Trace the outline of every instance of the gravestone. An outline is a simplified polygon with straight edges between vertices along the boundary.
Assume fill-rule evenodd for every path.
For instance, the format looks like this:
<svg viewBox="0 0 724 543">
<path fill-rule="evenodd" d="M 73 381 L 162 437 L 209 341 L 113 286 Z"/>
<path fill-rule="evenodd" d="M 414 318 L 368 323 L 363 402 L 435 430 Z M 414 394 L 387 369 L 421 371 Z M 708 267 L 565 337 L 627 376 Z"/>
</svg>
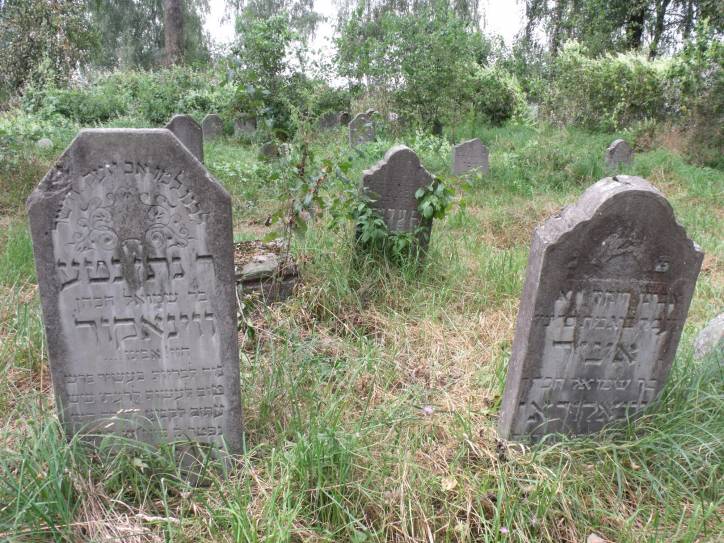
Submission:
<svg viewBox="0 0 724 543">
<path fill-rule="evenodd" d="M 154 443 L 187 439 L 241 450 L 242 436 L 231 203 L 228 193 L 168 130 L 95 129 L 82 130 L 28 199 L 28 209 L 56 403 L 67 434 L 112 433 Z"/>
<path fill-rule="evenodd" d="M 342 126 L 347 126 L 350 122 L 350 114 L 345 111 L 341 111 L 343 112 L 339 112 L 338 119 L 339 124 Z"/>
<path fill-rule="evenodd" d="M 175 115 L 166 126 L 196 158 L 203 163 L 204 159 L 203 140 L 203 132 L 201 127 L 190 115 Z"/>
<path fill-rule="evenodd" d="M 617 168 L 622 164 L 627 165 L 632 163 L 633 159 L 633 151 L 630 145 L 624 139 L 617 139 L 607 149 L 605 155 L 605 165 L 609 168 Z"/>
<path fill-rule="evenodd" d="M 694 355 L 696 359 L 703 359 L 715 353 L 719 356 L 720 362 L 724 362 L 724 313 L 721 313 L 707 324 L 699 333 L 694 343 Z"/>
<path fill-rule="evenodd" d="M 256 118 L 252 116 L 245 115 L 238 118 L 234 121 L 234 136 L 238 138 L 244 136 L 248 137 L 251 136 L 256 132 L 257 124 Z"/>
<path fill-rule="evenodd" d="M 262 158 L 269 159 L 280 158 L 280 151 L 279 147 L 276 143 L 272 142 L 267 142 L 262 145 L 259 153 Z"/>
<path fill-rule="evenodd" d="M 619 176 L 601 180 L 589 188 L 576 203 L 549 219 L 534 232 L 500 415 L 499 432 L 506 439 L 538 439 L 551 432 L 576 435 L 594 433 L 607 424 L 634 415 L 652 402 L 664 387 L 679 341 L 704 254 L 675 220 L 672 208 L 660 192 L 640 177 Z"/>
<path fill-rule="evenodd" d="M 36 142 L 36 146 L 41 149 L 45 150 L 47 149 L 51 149 L 53 146 L 53 141 L 48 138 L 42 138 Z"/>
<path fill-rule="evenodd" d="M 418 210 L 418 202 L 415 194 L 418 189 L 430 185 L 433 181 L 433 177 L 421 164 L 416 154 L 406 146 L 400 145 L 388 150 L 383 160 L 369 170 L 363 172 L 362 192 L 373 201 L 369 205 L 377 211 L 384 221 L 389 231 L 393 233 L 415 232 L 418 227 L 422 227 L 418 239 L 422 247 L 426 247 L 431 233 L 432 221 L 423 219 Z"/>
<path fill-rule="evenodd" d="M 222 118 L 216 114 L 207 114 L 202 122 L 202 129 L 204 140 L 210 141 L 223 136 L 224 126 Z"/>
<path fill-rule="evenodd" d="M 325 113 L 319 117 L 318 122 L 318 126 L 322 129 L 329 129 L 337 127 L 339 125 L 338 114 L 339 113 L 331 111 Z"/>
<path fill-rule="evenodd" d="M 356 115 L 349 124 L 349 138 L 350 146 L 353 147 L 369 142 L 374 141 L 375 137 L 375 130 L 373 121 L 369 116 L 363 113 Z"/>
<path fill-rule="evenodd" d="M 489 153 L 487 147 L 477 138 L 460 143 L 453 147 L 452 159 L 453 165 L 452 169 L 454 175 L 460 175 L 473 170 L 478 170 L 484 173 L 488 173 L 489 167 Z"/>
</svg>

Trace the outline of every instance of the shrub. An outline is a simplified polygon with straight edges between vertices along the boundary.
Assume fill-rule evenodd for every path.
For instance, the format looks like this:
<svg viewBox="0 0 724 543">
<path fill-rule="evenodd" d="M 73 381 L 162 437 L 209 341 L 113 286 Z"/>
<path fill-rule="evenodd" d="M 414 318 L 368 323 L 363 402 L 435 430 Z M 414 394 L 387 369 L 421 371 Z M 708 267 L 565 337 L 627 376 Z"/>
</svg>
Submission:
<svg viewBox="0 0 724 543">
<path fill-rule="evenodd" d="M 500 125 L 526 110 L 526 103 L 522 90 L 516 78 L 505 71 L 497 68 L 480 68 L 475 72 L 471 82 L 472 92 L 472 102 L 475 116 L 480 116 L 489 123 L 495 125 Z"/>
<path fill-rule="evenodd" d="M 665 112 L 664 92 L 664 80 L 668 61 L 650 61 L 636 54 L 609 55 L 595 59 L 586 56 L 586 48 L 574 42 L 568 42 L 561 53 L 553 62 L 549 90 L 544 99 L 544 110 L 554 122 L 610 131 L 614 131 L 646 118 L 660 119 Z"/>
</svg>

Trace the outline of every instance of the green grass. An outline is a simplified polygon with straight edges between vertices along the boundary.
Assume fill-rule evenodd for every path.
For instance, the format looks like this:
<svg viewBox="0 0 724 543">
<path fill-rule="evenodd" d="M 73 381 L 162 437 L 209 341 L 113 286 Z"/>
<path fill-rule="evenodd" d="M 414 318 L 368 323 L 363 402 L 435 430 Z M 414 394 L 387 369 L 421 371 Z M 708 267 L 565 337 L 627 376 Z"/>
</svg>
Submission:
<svg viewBox="0 0 724 543">
<path fill-rule="evenodd" d="M 645 176 L 669 197 L 679 220 L 707 254 L 672 373 L 661 401 L 640 418 L 592 436 L 528 446 L 498 442 L 495 428 L 531 235 L 536 224 L 578 196 L 603 175 L 602 153 L 615 135 L 540 127 L 509 126 L 496 129 L 473 127 L 459 138 L 478 136 L 490 147 L 491 173 L 465 182 L 448 178 L 450 142 L 419 134 L 374 144 L 354 153 L 347 148 L 342 130 L 311 141 L 310 174 L 323 159 L 349 160 L 348 178 L 354 182 L 394 143 L 406 143 L 418 152 L 424 165 L 456 186 L 458 206 L 434 226 L 430 252 L 422 267 L 400 266 L 354 255 L 351 227 L 331 230 L 324 212 L 292 246 L 302 262 L 302 284 L 293 299 L 249 317 L 256 333 L 242 338 L 240 366 L 247 451 L 228 467 L 216 465 L 202 486 L 185 481 L 170 446 L 158 450 L 121 440 L 93 450 L 63 436 L 52 407 L 29 240 L 19 192 L 2 218 L 8 233 L 0 237 L 0 361 L 6 378 L 0 382 L 0 541 L 319 541 L 355 543 L 393 541 L 521 541 L 582 542 L 592 531 L 619 543 L 720 541 L 723 536 L 724 371 L 717 360 L 693 361 L 691 345 L 697 331 L 724 307 L 724 247 L 722 240 L 724 173 L 693 166 L 665 149 L 639 153 L 627 172 Z M 224 139 L 206 147 L 207 167 L 232 194 L 236 239 L 259 239 L 271 230 L 264 222 L 289 199 L 294 162 L 262 163 L 253 148 Z M 331 201 L 345 184 L 331 178 L 322 193 Z"/>
</svg>

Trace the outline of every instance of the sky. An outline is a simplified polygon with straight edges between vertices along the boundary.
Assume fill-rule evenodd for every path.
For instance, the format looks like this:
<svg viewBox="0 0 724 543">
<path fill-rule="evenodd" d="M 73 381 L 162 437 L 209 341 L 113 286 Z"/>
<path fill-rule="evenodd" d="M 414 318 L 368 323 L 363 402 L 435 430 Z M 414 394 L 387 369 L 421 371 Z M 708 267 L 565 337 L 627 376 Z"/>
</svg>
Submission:
<svg viewBox="0 0 724 543">
<path fill-rule="evenodd" d="M 524 2 L 520 0 L 482 0 L 481 5 L 484 12 L 484 18 L 482 25 L 487 34 L 500 34 L 509 46 L 515 35 L 521 28 L 523 19 Z M 331 56 L 331 39 L 334 34 L 333 25 L 337 10 L 333 0 L 315 0 L 315 11 L 328 18 L 327 22 L 323 23 L 318 27 L 317 32 L 311 45 L 313 49 L 322 49 L 326 56 Z M 231 21 L 222 21 L 225 7 L 225 0 L 209 0 L 210 10 L 205 26 L 211 35 L 213 40 L 218 43 L 227 43 L 234 38 L 234 27 Z"/>
</svg>

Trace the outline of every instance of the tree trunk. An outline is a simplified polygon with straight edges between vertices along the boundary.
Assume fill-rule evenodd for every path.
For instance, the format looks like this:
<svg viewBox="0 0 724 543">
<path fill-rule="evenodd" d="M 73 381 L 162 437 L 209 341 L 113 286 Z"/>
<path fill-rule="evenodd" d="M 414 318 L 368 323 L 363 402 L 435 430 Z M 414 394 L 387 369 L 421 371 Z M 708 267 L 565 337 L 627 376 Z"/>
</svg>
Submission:
<svg viewBox="0 0 724 543">
<path fill-rule="evenodd" d="M 552 56 L 556 57 L 560 47 L 563 30 L 562 26 L 563 24 L 563 15 L 566 5 L 566 0 L 556 0 L 551 23 L 552 28 L 551 33 L 550 51 Z"/>
<path fill-rule="evenodd" d="M 694 0 L 688 0 L 684 23 L 683 34 L 683 38 L 685 41 L 689 39 L 691 34 L 691 31 L 693 27 L 694 15 Z"/>
<path fill-rule="evenodd" d="M 182 0 L 164 0 L 164 31 L 165 53 L 165 61 L 168 66 L 181 63 L 183 59 L 183 43 L 184 41 Z"/>
<path fill-rule="evenodd" d="M 635 0 L 634 5 L 630 8 L 626 26 L 627 44 L 629 49 L 639 49 L 642 43 L 644 28 L 646 17 L 646 2 L 643 0 Z"/>
<path fill-rule="evenodd" d="M 660 0 L 656 2 L 656 20 L 655 22 L 653 39 L 650 47 L 649 58 L 654 59 L 658 55 L 660 42 L 665 29 L 665 22 L 666 12 L 670 3 L 670 0 Z"/>
</svg>

